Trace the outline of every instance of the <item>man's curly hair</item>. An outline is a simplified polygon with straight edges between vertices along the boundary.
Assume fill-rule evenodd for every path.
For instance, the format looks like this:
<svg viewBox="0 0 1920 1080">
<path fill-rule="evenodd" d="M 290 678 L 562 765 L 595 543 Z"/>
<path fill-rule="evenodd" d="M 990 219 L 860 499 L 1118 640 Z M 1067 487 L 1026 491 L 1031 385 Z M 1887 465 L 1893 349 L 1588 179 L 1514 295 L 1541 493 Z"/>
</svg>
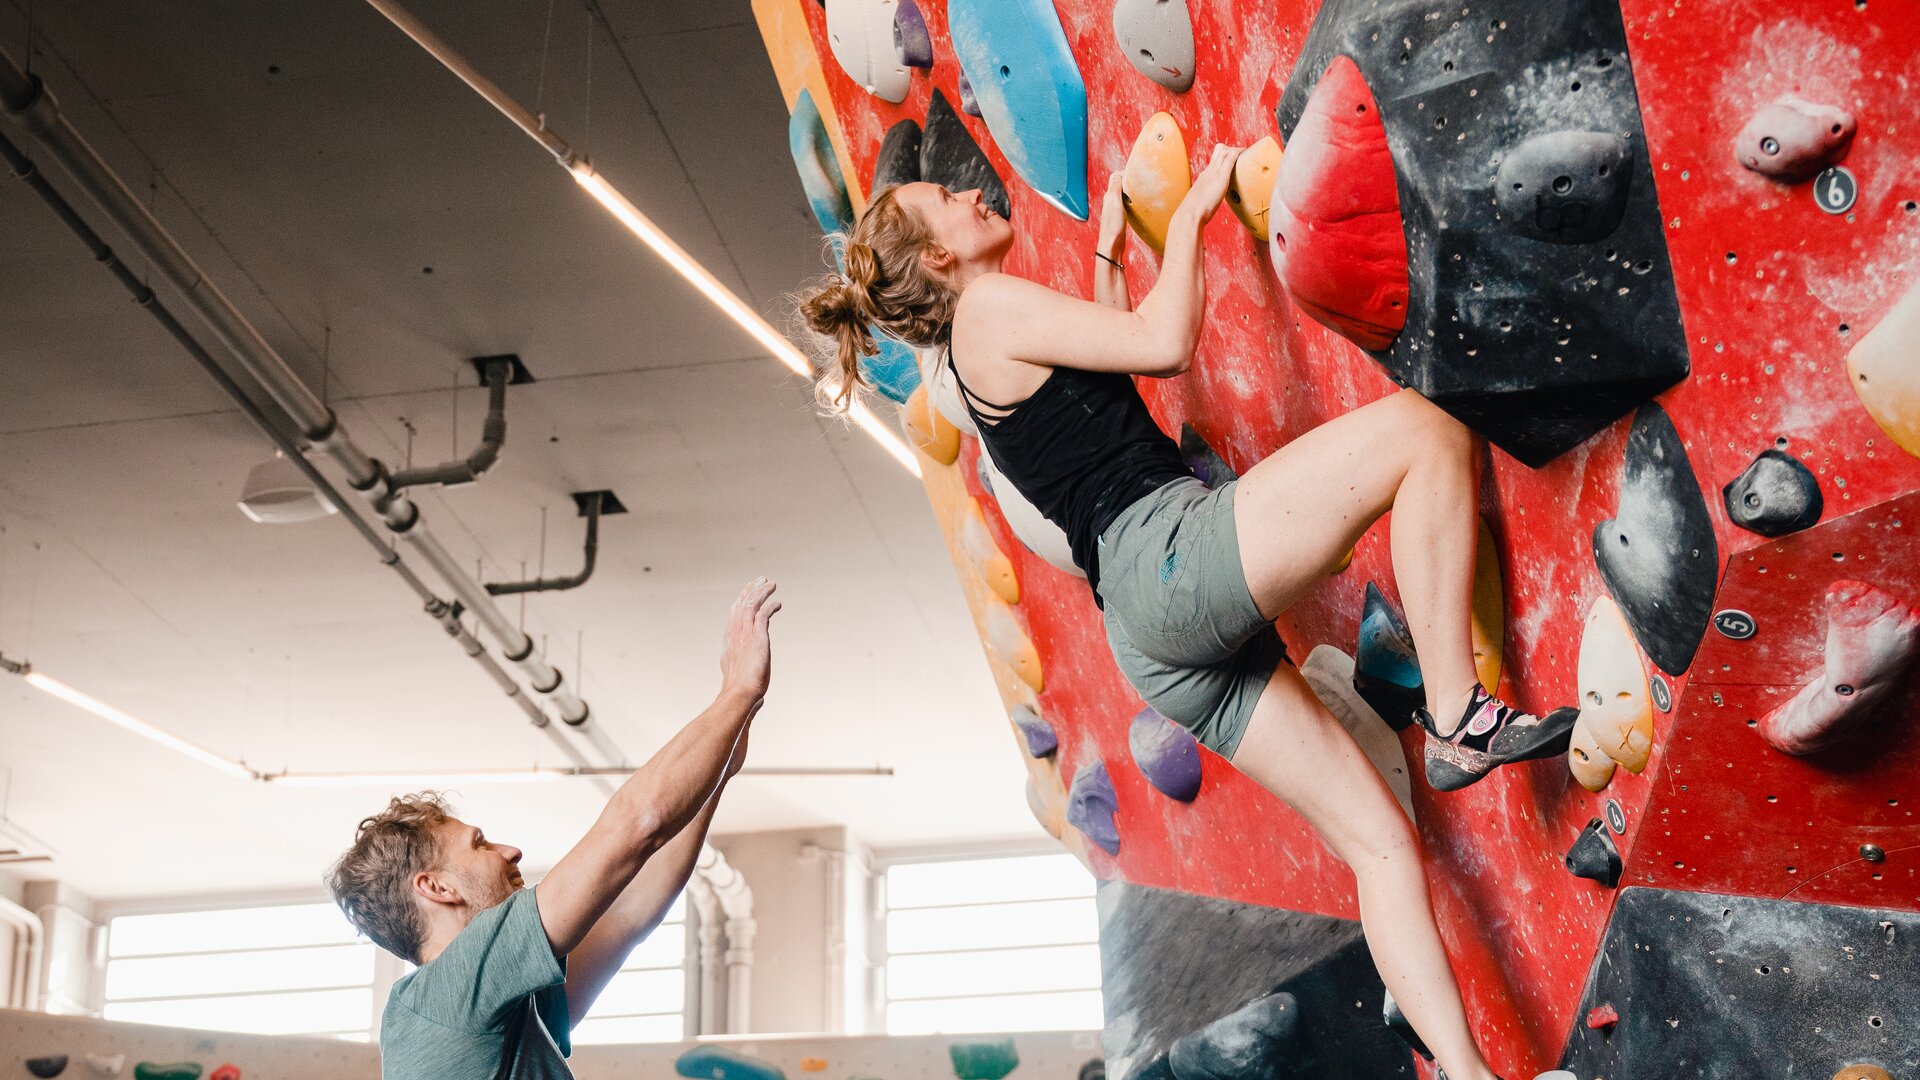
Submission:
<svg viewBox="0 0 1920 1080">
<path fill-rule="evenodd" d="M 414 874 L 434 868 L 441 853 L 433 829 L 453 817 L 450 806 L 438 792 L 427 791 L 393 797 L 385 811 L 360 821 L 352 847 L 336 862 L 326 878 L 329 891 L 351 923 L 371 940 L 389 952 L 418 965 L 427 927 L 410 885 Z"/>
</svg>

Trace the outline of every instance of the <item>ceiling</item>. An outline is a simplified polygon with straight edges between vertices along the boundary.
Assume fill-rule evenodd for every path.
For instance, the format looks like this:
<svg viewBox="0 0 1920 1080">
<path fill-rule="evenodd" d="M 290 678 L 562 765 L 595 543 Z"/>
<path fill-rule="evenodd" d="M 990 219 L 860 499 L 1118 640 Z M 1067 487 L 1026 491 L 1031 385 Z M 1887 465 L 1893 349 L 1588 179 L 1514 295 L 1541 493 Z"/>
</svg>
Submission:
<svg viewBox="0 0 1920 1080">
<path fill-rule="evenodd" d="M 365 4 L 184 0 L 162 5 L 0 0 L 0 48 L 21 59 L 32 19 L 33 63 L 82 133 L 368 449 L 394 464 L 436 462 L 472 448 L 485 402 L 467 358 L 514 351 L 539 381 L 511 389 L 502 462 L 477 485 L 419 496 L 427 522 L 452 552 L 491 580 L 577 568 L 581 530 L 568 493 L 610 487 L 631 511 L 603 522 L 599 569 L 586 587 L 503 605 L 578 685 L 607 733 L 637 762 L 711 700 L 721 617 L 742 582 L 762 572 L 781 582 L 774 690 L 752 738 L 756 766 L 893 766 L 892 778 L 741 778 L 716 824 L 719 832 L 843 824 L 869 845 L 892 848 L 1039 835 L 1020 792 L 1024 777 L 940 534 L 918 483 L 858 431 L 818 413 L 809 392 L 609 218 L 534 144 Z M 22 184 L 4 183 L 0 202 L 0 651 L 217 752 L 267 770 L 460 770 L 563 763 L 340 518 L 275 528 L 251 523 L 234 506 L 247 471 L 270 456 L 269 444 Z M 778 325 L 790 325 L 788 293 L 822 267 L 820 239 L 786 152 L 786 110 L 745 0 L 599 0 L 598 15 L 572 0 L 417 0 L 410 10 L 522 102 L 539 107 L 639 207 Z M 0 678 L 0 813 L 57 849 L 55 862 L 14 867 L 105 900 L 313 886 L 382 789 L 288 789 L 228 779 L 8 678 Z M 462 788 L 460 809 L 543 866 L 590 824 L 603 797 L 588 781 Z M 50 162 L 49 178 L 125 253 L 132 250 Z"/>
</svg>

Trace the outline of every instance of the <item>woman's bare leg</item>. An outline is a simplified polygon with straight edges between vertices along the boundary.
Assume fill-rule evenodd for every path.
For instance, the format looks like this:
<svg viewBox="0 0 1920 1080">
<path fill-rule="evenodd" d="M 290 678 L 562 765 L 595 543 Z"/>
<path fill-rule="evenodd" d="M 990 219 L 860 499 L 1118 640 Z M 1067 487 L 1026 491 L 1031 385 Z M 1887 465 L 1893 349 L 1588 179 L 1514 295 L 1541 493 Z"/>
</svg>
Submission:
<svg viewBox="0 0 1920 1080">
<path fill-rule="evenodd" d="M 1444 736 L 1461 720 L 1476 680 L 1471 641 L 1471 595 L 1477 532 L 1477 460 L 1475 437 L 1464 426 L 1409 389 L 1362 407 L 1307 432 L 1259 463 L 1240 480 L 1234 503 L 1243 566 L 1252 596 L 1263 614 L 1274 618 L 1320 580 L 1371 525 L 1390 509 L 1393 513 L 1390 547 L 1395 578 L 1419 657 L 1428 707 Z"/>
<path fill-rule="evenodd" d="M 1323 706 L 1294 667 L 1283 662 L 1268 682 L 1231 762 L 1306 818 L 1355 873 L 1362 926 L 1374 963 L 1394 999 L 1452 1080 L 1496 1080 L 1468 1029 L 1465 1010 L 1432 914 L 1419 842 L 1406 815 L 1373 765 L 1337 720 Z"/>
</svg>

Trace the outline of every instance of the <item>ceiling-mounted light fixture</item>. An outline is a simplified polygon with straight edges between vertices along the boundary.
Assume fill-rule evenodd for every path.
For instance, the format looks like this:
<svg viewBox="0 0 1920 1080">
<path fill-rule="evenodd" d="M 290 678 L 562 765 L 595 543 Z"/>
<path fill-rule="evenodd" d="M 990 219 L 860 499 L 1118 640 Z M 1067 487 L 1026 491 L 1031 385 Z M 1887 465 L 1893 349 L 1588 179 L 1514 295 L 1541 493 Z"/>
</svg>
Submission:
<svg viewBox="0 0 1920 1080">
<path fill-rule="evenodd" d="M 312 520 L 336 513 L 337 509 L 294 462 L 276 450 L 273 459 L 251 468 L 238 503 L 240 510 L 254 522 L 265 524 L 290 524 Z"/>
<path fill-rule="evenodd" d="M 272 785 L 320 787 L 351 786 L 432 787 L 460 783 L 534 783 L 584 777 L 626 776 L 636 770 L 630 766 L 598 767 L 535 767 L 530 768 L 432 772 L 407 771 L 354 773 L 338 772 L 284 772 L 255 774 L 257 779 Z M 893 776 L 893 767 L 877 765 L 860 767 L 840 767 L 744 766 L 739 775 L 797 777 L 828 776 Z"/>
<path fill-rule="evenodd" d="M 175 736 L 44 673 L 36 670 L 27 661 L 11 661 L 0 655 L 0 669 L 21 676 L 27 684 L 234 778 L 252 781 L 258 775 L 243 765 L 229 760 Z"/>
</svg>

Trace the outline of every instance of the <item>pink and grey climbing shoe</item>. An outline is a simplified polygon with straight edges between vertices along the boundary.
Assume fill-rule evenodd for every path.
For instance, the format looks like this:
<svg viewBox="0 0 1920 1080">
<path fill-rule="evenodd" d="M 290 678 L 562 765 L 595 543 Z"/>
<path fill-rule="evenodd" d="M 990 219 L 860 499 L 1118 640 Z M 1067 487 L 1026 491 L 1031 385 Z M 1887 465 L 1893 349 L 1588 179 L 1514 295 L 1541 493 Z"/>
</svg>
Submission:
<svg viewBox="0 0 1920 1080">
<path fill-rule="evenodd" d="M 1567 706 L 1541 717 L 1513 708 L 1475 684 L 1462 721 L 1450 736 L 1441 736 L 1431 714 L 1422 707 L 1414 716 L 1428 734 L 1424 753 L 1426 778 L 1431 786 L 1440 791 L 1456 791 L 1473 784 L 1501 765 L 1555 756 L 1567 752 L 1578 710 Z"/>
</svg>

